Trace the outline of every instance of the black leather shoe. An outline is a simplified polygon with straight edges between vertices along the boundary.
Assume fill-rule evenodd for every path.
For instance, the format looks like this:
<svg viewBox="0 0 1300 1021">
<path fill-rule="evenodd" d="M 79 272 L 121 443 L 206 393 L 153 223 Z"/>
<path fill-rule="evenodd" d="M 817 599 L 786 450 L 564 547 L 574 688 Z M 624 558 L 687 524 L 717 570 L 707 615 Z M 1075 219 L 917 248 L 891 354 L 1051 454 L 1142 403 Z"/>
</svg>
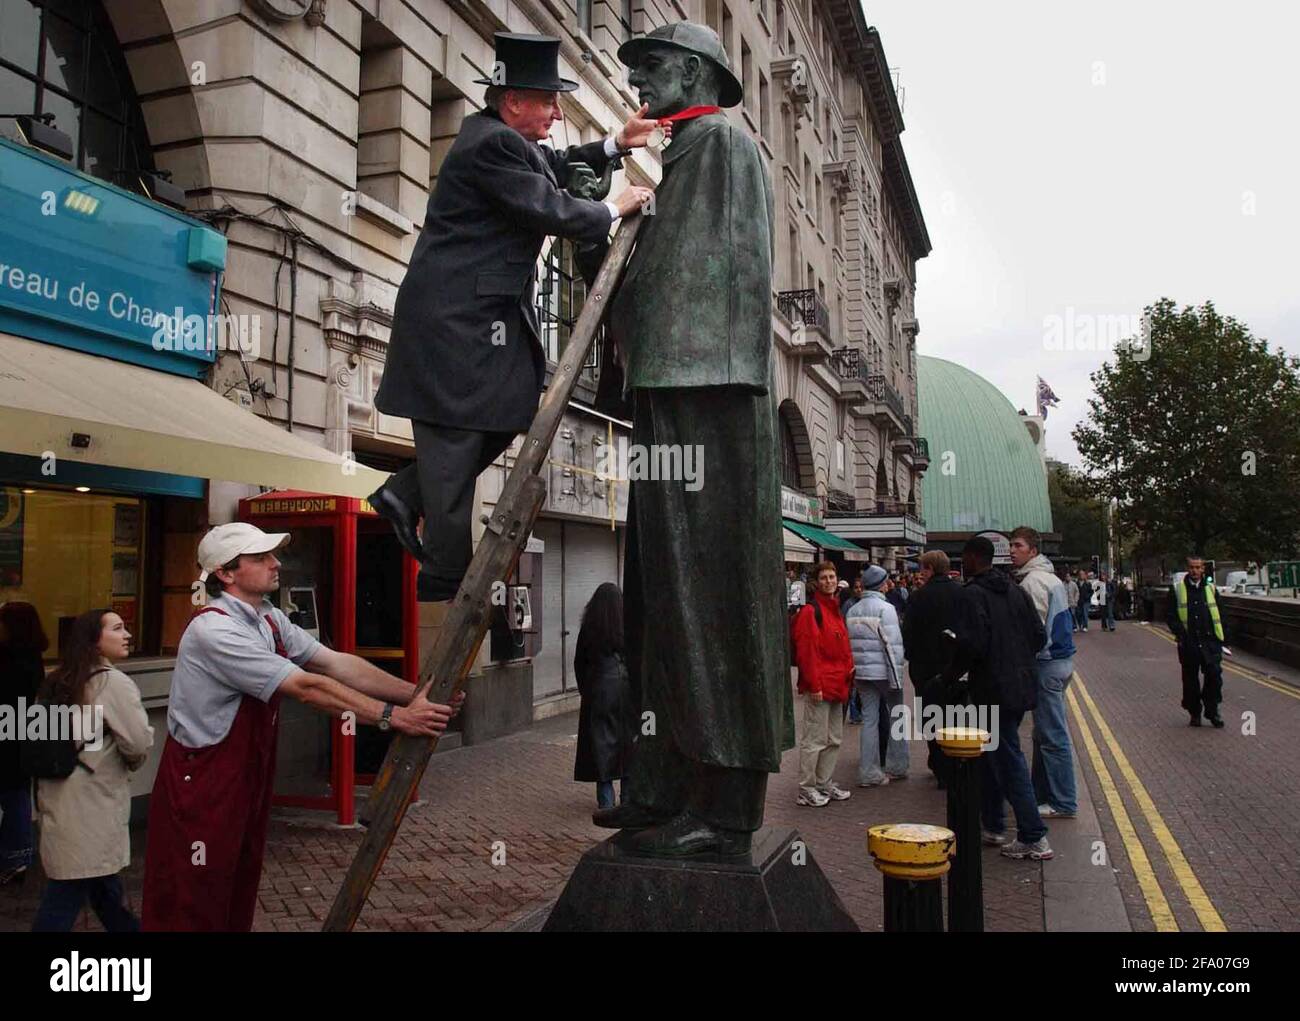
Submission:
<svg viewBox="0 0 1300 1021">
<path fill-rule="evenodd" d="M 736 857 L 748 854 L 751 850 L 752 834 L 748 832 L 722 829 L 698 819 L 687 812 L 683 812 L 670 821 L 637 834 L 628 841 L 628 847 L 634 854 L 676 858 L 712 854 L 727 857 Z"/>
<path fill-rule="evenodd" d="M 423 551 L 417 528 L 418 520 L 417 514 L 401 500 L 382 486 L 368 497 L 369 504 L 380 516 L 390 523 L 401 546 L 419 562 L 423 560 Z"/>
<path fill-rule="evenodd" d="M 1194 727 L 1200 727 L 1202 724 L 1200 715 L 1190 715 L 1189 726 Z"/>
<path fill-rule="evenodd" d="M 628 802 L 614 807 L 598 809 L 592 814 L 593 824 L 602 828 L 619 829 L 643 829 L 657 825 L 665 821 L 665 817 L 634 803 Z"/>
<path fill-rule="evenodd" d="M 1207 718 L 1214 727 L 1221 729 L 1225 727 L 1225 722 L 1221 716 L 1216 715 L 1212 716 L 1207 716 Z"/>
</svg>

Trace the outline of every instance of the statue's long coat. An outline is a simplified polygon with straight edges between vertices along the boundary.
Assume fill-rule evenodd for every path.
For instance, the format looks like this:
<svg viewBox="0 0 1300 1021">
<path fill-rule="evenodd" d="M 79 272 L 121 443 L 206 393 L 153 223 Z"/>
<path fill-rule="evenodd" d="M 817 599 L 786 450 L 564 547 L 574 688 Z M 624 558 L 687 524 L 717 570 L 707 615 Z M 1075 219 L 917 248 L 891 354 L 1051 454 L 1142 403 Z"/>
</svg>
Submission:
<svg viewBox="0 0 1300 1021">
<path fill-rule="evenodd" d="M 655 713 L 655 736 L 642 735 L 639 743 L 670 741 L 674 752 L 695 763 L 778 772 L 781 752 L 794 744 L 784 591 L 776 411 L 771 381 L 773 218 L 772 190 L 763 159 L 752 139 L 719 113 L 679 124 L 665 156 L 664 175 L 611 308 L 609 328 L 622 358 L 634 412 L 633 443 L 698 444 L 704 451 L 703 486 L 694 492 L 683 482 L 633 481 L 629 519 L 627 587 L 629 665 L 644 709 Z"/>
</svg>

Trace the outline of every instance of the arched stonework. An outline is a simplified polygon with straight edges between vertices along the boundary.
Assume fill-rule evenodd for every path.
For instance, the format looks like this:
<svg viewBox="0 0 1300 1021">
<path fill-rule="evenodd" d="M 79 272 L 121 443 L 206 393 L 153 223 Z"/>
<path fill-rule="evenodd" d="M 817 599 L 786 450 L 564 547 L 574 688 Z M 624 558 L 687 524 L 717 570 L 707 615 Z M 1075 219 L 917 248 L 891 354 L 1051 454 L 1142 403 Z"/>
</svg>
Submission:
<svg viewBox="0 0 1300 1021">
<path fill-rule="evenodd" d="M 102 0 L 102 6 L 113 28 L 129 69 L 157 166 L 173 172 L 175 184 L 189 191 L 211 187 L 207 148 L 204 142 L 192 78 L 195 72 L 182 53 L 168 7 L 183 8 L 191 6 L 172 0 Z"/>
<path fill-rule="evenodd" d="M 811 494 L 816 494 L 817 483 L 811 444 L 807 428 L 798 404 L 794 400 L 788 399 L 779 404 L 780 427 L 784 430 L 788 428 L 797 457 L 796 463 L 800 491 Z"/>
</svg>

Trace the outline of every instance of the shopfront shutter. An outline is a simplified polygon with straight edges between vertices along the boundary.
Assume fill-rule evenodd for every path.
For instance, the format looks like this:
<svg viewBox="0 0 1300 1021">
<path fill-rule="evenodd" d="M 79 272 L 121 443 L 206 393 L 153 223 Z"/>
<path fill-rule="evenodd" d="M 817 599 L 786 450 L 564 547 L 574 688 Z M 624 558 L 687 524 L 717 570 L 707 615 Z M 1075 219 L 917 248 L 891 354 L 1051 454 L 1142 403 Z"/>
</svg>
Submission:
<svg viewBox="0 0 1300 1021">
<path fill-rule="evenodd" d="M 542 643 L 539 653 L 533 660 L 534 702 L 562 690 L 563 659 L 562 572 L 563 553 L 560 522 L 551 520 L 537 520 L 532 535 L 546 544 L 542 559 L 541 629 Z"/>
<path fill-rule="evenodd" d="M 576 690 L 576 679 L 573 669 L 573 657 L 583 612 L 597 587 L 606 582 L 623 583 L 619 573 L 619 536 L 623 529 L 613 530 L 607 525 L 591 525 L 566 522 L 564 526 L 565 550 L 565 628 L 567 632 L 565 648 L 566 690 Z"/>
</svg>

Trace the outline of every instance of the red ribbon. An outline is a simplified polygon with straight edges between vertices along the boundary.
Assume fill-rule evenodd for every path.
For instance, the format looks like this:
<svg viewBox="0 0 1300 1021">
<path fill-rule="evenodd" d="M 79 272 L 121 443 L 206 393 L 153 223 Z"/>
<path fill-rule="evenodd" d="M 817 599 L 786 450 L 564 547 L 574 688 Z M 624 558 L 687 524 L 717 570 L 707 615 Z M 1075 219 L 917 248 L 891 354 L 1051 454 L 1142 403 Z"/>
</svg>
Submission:
<svg viewBox="0 0 1300 1021">
<path fill-rule="evenodd" d="M 665 126 L 675 121 L 691 119 L 699 116 L 721 112 L 722 107 L 714 105 L 702 105 L 687 108 L 674 114 L 657 120 L 658 126 Z"/>
</svg>

